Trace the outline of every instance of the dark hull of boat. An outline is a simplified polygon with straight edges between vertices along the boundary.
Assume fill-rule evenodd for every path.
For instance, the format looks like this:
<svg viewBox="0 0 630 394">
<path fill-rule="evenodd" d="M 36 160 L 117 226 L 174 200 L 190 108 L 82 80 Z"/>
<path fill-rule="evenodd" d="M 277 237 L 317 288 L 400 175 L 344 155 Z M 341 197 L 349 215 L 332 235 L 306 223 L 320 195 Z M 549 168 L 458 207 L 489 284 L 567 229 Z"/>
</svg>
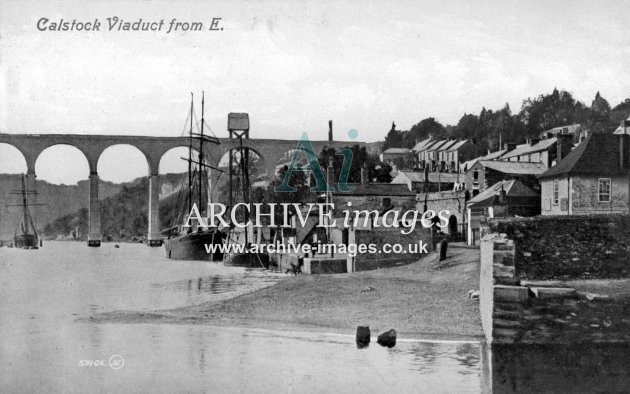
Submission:
<svg viewBox="0 0 630 394">
<path fill-rule="evenodd" d="M 15 236 L 13 244 L 15 248 L 32 249 L 38 249 L 39 245 L 37 236 L 30 234 L 22 234 L 24 235 Z"/>
<path fill-rule="evenodd" d="M 170 238 L 164 240 L 164 246 L 167 258 L 181 260 L 194 260 L 221 261 L 224 255 L 218 250 L 214 253 L 208 253 L 205 245 L 218 244 L 222 243 L 223 239 L 222 233 L 217 231 L 206 231 L 202 232 L 197 232 Z"/>
</svg>

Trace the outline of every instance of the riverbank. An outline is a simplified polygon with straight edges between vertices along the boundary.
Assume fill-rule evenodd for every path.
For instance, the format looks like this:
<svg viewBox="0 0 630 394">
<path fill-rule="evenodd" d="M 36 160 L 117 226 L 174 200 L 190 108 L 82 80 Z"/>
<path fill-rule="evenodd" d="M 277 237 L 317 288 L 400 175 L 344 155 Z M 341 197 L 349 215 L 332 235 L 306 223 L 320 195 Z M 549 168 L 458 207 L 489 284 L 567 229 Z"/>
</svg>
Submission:
<svg viewBox="0 0 630 394">
<path fill-rule="evenodd" d="M 440 262 L 436 253 L 431 254 L 417 262 L 404 266 L 387 269 L 347 274 L 321 275 L 301 275 L 289 277 L 272 286 L 222 301 L 162 311 L 148 312 L 118 311 L 90 316 L 89 321 L 103 323 L 148 323 L 203 324 L 219 326 L 240 326 L 284 330 L 353 333 L 357 325 L 369 325 L 375 334 L 394 327 L 401 337 L 456 339 L 480 339 L 483 335 L 479 314 L 478 301 L 468 298 L 468 290 L 479 288 L 479 249 L 450 248 L 447 260 Z"/>
</svg>

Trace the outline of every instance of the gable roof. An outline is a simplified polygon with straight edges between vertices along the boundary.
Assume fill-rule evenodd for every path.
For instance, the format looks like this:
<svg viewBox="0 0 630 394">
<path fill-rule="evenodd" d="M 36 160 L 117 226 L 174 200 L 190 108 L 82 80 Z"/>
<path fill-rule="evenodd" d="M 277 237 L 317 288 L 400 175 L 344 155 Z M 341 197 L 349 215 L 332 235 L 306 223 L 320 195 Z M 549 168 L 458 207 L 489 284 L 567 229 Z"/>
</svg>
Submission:
<svg viewBox="0 0 630 394">
<path fill-rule="evenodd" d="M 504 154 L 501 158 L 501 160 L 506 159 L 517 156 L 534 153 L 547 150 L 551 148 L 557 141 L 557 137 L 546 139 L 541 140 L 533 145 L 528 144 L 524 144 L 518 145 L 515 149 Z"/>
<path fill-rule="evenodd" d="M 458 143 L 458 140 L 447 140 L 447 142 L 441 146 L 438 150 L 439 151 L 446 151 L 452 148 L 452 147 Z"/>
<path fill-rule="evenodd" d="M 458 175 L 457 173 L 433 172 L 428 172 L 428 178 L 430 183 L 436 183 L 440 182 L 445 183 L 456 183 Z M 403 176 L 407 177 L 410 181 L 415 182 L 425 182 L 425 176 L 423 172 L 419 172 L 415 171 L 414 172 L 408 171 L 400 171 L 397 176 Z"/>
<path fill-rule="evenodd" d="M 494 160 L 498 159 L 503 156 L 502 155 L 506 153 L 508 151 L 505 149 L 497 151 L 493 152 L 492 152 L 486 155 L 475 158 L 467 161 L 461 164 L 460 167 L 461 172 L 466 173 L 477 161 L 482 160 Z"/>
<path fill-rule="evenodd" d="M 425 151 L 431 151 L 443 149 L 442 148 L 446 145 L 448 144 L 452 141 L 444 140 L 440 140 L 435 143 L 425 148 Z"/>
<path fill-rule="evenodd" d="M 411 152 L 411 150 L 407 148 L 389 148 L 382 152 L 383 153 L 398 154 L 402 154 Z"/>
<path fill-rule="evenodd" d="M 454 144 L 446 150 L 449 151 L 454 151 L 459 149 L 463 146 L 468 143 L 468 140 L 457 140 L 455 144 Z"/>
<path fill-rule="evenodd" d="M 342 192 L 337 190 L 332 194 L 339 196 L 415 196 L 416 193 L 409 190 L 406 184 L 378 183 L 370 183 L 368 184 L 348 184 L 348 186 L 354 190 L 347 192 Z"/>
<path fill-rule="evenodd" d="M 619 164 L 619 136 L 611 134 L 601 134 L 597 133 L 589 136 L 556 165 L 540 175 L 540 179 L 581 175 L 600 176 L 623 175 L 628 174 L 628 169 L 622 168 Z"/>
<path fill-rule="evenodd" d="M 475 205 L 475 207 L 490 206 L 498 203 L 500 193 L 502 189 L 505 191 L 507 203 L 519 201 L 520 202 L 528 201 L 526 199 L 538 199 L 540 195 L 518 180 L 504 180 L 496 183 L 468 201 L 469 206 Z"/>
<path fill-rule="evenodd" d="M 507 153 L 507 149 L 502 149 L 504 150 L 500 150 L 493 152 L 481 157 L 480 160 L 492 160 L 497 159 L 501 157 L 506 153 Z"/>
<path fill-rule="evenodd" d="M 414 151 L 418 152 L 423 150 L 430 144 L 434 141 L 430 136 L 429 138 L 428 138 L 417 143 L 412 149 Z"/>
<path fill-rule="evenodd" d="M 493 169 L 493 170 L 507 174 L 520 175 L 537 175 L 541 174 L 545 171 L 545 167 L 542 163 L 528 162 L 499 161 L 495 160 L 479 160 L 478 163 L 480 163 L 483 167 Z"/>
<path fill-rule="evenodd" d="M 625 121 L 625 129 L 621 126 L 624 124 L 621 124 L 617 127 L 613 133 L 614 134 L 630 134 L 630 115 Z"/>
</svg>

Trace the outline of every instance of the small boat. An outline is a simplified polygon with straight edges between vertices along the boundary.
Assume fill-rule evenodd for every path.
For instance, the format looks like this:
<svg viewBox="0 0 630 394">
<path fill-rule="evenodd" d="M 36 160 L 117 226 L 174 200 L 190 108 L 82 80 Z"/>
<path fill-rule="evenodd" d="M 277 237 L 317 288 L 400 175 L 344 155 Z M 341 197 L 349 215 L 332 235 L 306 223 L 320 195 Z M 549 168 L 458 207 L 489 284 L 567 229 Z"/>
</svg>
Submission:
<svg viewBox="0 0 630 394">
<path fill-rule="evenodd" d="M 20 224 L 20 232 L 16 229 L 13 241 L 12 246 L 16 248 L 31 249 L 38 249 L 42 242 L 39 240 L 28 206 L 41 205 L 43 204 L 29 204 L 27 200 L 27 195 L 36 193 L 33 191 L 28 191 L 26 187 L 24 174 L 21 177 L 22 186 L 21 190 L 17 190 L 11 193 L 14 194 L 20 194 L 22 198 L 22 204 L 16 205 L 11 205 L 13 206 L 22 208 L 22 220 Z"/>
<path fill-rule="evenodd" d="M 218 228 L 205 228 L 196 223 L 191 223 L 190 227 L 183 226 L 193 207 L 193 198 L 197 198 L 199 212 L 204 212 L 210 193 L 208 183 L 207 168 L 221 171 L 204 163 L 203 142 L 219 144 L 218 138 L 204 135 L 204 99 L 202 95 L 202 108 L 201 127 L 199 133 L 193 133 L 193 102 L 191 98 L 189 142 L 188 158 L 182 158 L 188 161 L 187 181 L 181 186 L 180 193 L 184 193 L 187 201 L 186 210 L 180 211 L 176 219 L 179 224 L 162 231 L 166 236 L 163 243 L 168 259 L 187 260 L 199 260 L 222 261 L 223 253 L 217 249 L 213 252 L 206 249 L 206 245 L 215 245 L 222 244 L 227 235 Z M 199 140 L 197 161 L 192 158 L 193 140 Z"/>
</svg>

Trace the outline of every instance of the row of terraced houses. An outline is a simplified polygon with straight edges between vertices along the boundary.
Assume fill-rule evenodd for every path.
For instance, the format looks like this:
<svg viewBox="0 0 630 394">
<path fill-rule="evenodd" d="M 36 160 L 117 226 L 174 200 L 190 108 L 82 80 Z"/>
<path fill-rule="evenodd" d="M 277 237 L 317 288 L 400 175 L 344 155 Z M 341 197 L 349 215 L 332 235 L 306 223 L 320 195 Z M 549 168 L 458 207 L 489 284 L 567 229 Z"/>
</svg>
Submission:
<svg viewBox="0 0 630 394">
<path fill-rule="evenodd" d="M 382 152 L 381 159 L 395 166 L 401 158 L 413 161 L 413 170 L 394 169 L 392 184 L 406 184 L 409 191 L 415 193 L 418 210 L 447 208 L 455 212 L 453 224 L 443 229 L 453 237 L 466 239 L 470 245 L 478 242 L 485 219 L 496 217 L 548 215 L 585 215 L 630 213 L 630 117 L 616 129 L 604 134 L 592 134 L 579 125 L 569 125 L 552 129 L 521 144 L 505 143 L 501 149 L 479 157 L 470 157 L 473 151 L 471 142 L 467 140 L 442 140 L 430 138 L 419 142 L 411 149 L 391 148 Z"/>
</svg>

